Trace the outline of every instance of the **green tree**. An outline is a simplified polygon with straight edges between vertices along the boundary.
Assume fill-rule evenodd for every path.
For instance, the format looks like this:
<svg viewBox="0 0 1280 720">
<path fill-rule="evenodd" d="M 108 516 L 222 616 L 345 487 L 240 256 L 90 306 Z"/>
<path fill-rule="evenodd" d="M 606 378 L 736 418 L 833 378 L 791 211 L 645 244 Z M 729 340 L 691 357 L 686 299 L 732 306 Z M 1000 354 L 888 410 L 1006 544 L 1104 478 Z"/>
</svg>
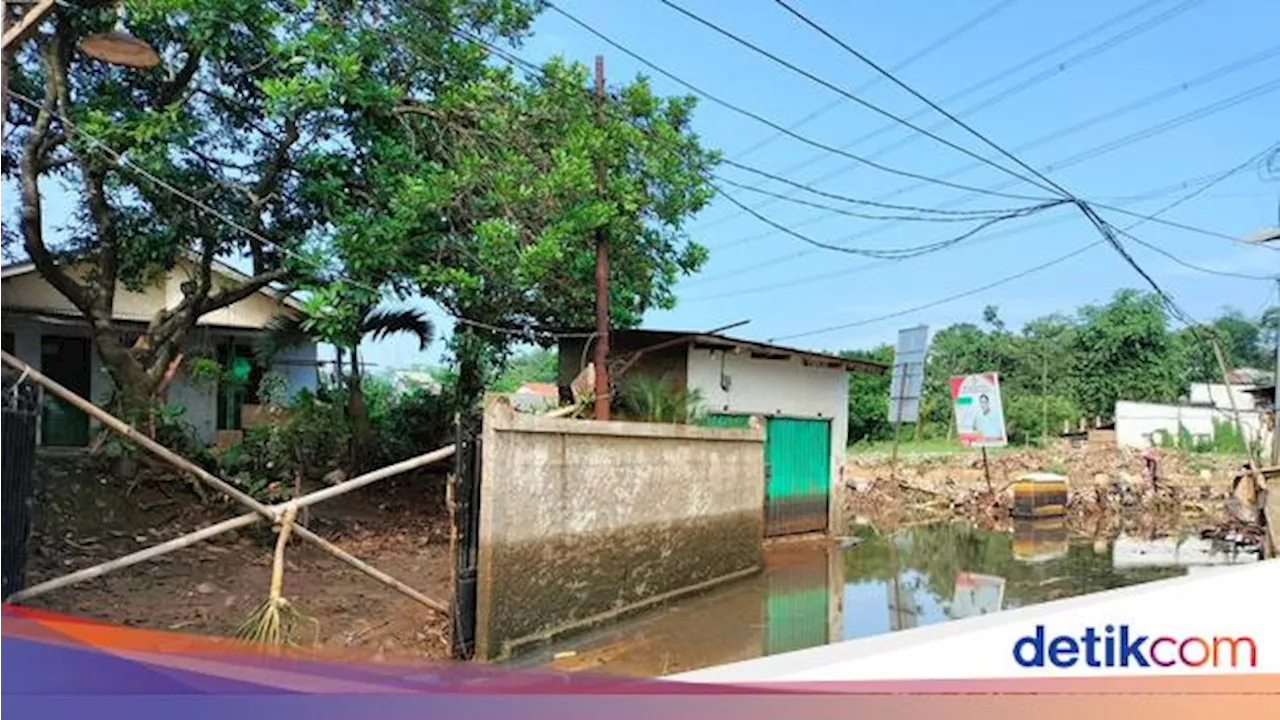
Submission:
<svg viewBox="0 0 1280 720">
<path fill-rule="evenodd" d="M 558 379 L 558 354 L 554 351 L 538 348 L 516 356 L 509 362 L 493 384 L 492 389 L 498 392 L 513 392 L 522 385 L 530 382 L 555 383 Z"/>
<path fill-rule="evenodd" d="M 287 347 L 310 341 L 327 342 L 350 357 L 349 371 L 346 376 L 346 409 L 353 428 L 352 459 L 354 466 L 361 466 L 374 436 L 363 384 L 363 372 L 359 348 L 366 339 L 375 341 L 397 334 L 413 335 L 418 339 L 420 351 L 432 343 L 435 328 L 422 311 L 405 309 L 384 309 L 362 304 L 342 294 L 341 284 L 322 288 L 315 288 L 308 298 L 300 315 L 280 315 L 271 321 L 258 346 L 258 354 L 266 361 Z"/>
<path fill-rule="evenodd" d="M 1144 400 L 1152 402 L 1175 402 L 1186 390 L 1186 370 L 1177 343 L 1168 329 L 1164 307 L 1156 295 L 1133 290 L 1120 290 L 1106 306 L 1088 305 L 1079 310 L 1080 326 L 1073 335 L 1071 348 L 1080 410 L 1088 416 L 1113 417 L 1116 400 Z"/>
<path fill-rule="evenodd" d="M 103 64 L 76 51 L 87 33 L 110 30 L 116 18 L 110 3 L 58 4 L 46 25 L 5 64 L 11 104 L 4 110 L 14 129 L 4 140 L 4 176 L 17 179 L 21 195 L 18 211 L 22 247 L 41 273 L 86 319 L 99 354 L 127 410 L 147 404 L 169 362 L 201 317 L 275 282 L 288 282 L 302 269 L 330 268 L 333 256 L 345 271 L 376 292 L 413 275 L 429 247 L 409 258 L 385 252 L 407 236 L 393 231 L 397 209 L 385 191 L 388 185 L 402 189 L 397 202 L 426 198 L 422 211 L 436 214 L 442 205 L 476 208 L 479 219 L 461 237 L 474 241 L 473 230 L 501 212 L 500 207 L 432 180 L 442 174 L 471 177 L 471 137 L 453 130 L 455 115 L 470 112 L 478 125 L 491 123 L 487 111 L 477 115 L 469 100 L 493 84 L 494 70 L 482 45 L 462 33 L 516 42 L 541 6 L 536 0 L 456 0 L 349 2 L 339 0 L 128 0 L 129 30 L 156 49 L 163 62 L 153 70 L 131 70 Z M 113 313 L 118 284 L 136 290 L 189 258 L 195 267 L 178 303 L 157 313 L 135 344 L 126 344 Z M 66 185 L 77 203 L 65 234 L 47 236 L 41 189 L 52 181 Z M 243 282 L 222 285 L 212 270 L 216 258 L 251 257 L 253 275 Z M 432 265 L 430 290 L 448 287 L 450 256 Z M 347 194 L 363 213 L 333 214 L 333 193 Z M 486 174 L 486 184 L 497 180 L 507 201 L 519 200 L 524 186 Z M 204 210 L 157 185 L 147 175 L 161 178 L 204 205 Z M 413 163 L 396 162 L 397 155 L 417 142 L 420 150 Z M 502 144 L 488 154 L 523 157 L 523 148 Z M 249 233 L 213 217 L 211 209 Z"/>
<path fill-rule="evenodd" d="M 547 340 L 492 329 L 589 326 L 593 323 L 596 231 L 608 237 L 611 323 L 616 327 L 634 326 L 648 309 L 674 306 L 673 286 L 681 275 L 696 271 L 705 262 L 706 250 L 688 239 L 683 226 L 713 195 L 708 176 L 717 156 L 701 147 L 690 127 L 692 98 L 658 98 L 643 77 L 611 91 L 599 107 L 588 90 L 586 67 L 552 60 L 535 79 L 521 79 L 507 68 L 488 67 L 482 80 L 433 97 L 432 104 L 405 103 L 386 113 L 365 115 L 360 130 L 369 148 L 326 163 L 327 190 L 312 197 L 335 226 L 340 257 L 364 276 L 400 278 L 462 320 L 449 346 L 459 366 L 459 397 L 473 404 L 518 341 Z"/>
<path fill-rule="evenodd" d="M 889 375 L 879 376 L 852 372 L 848 379 L 848 394 L 849 414 L 847 439 L 849 443 L 889 438 L 891 434 L 889 419 Z M 879 362 L 890 365 L 894 358 L 894 347 L 885 344 L 868 351 L 844 351 L 839 354 L 841 358 Z"/>
</svg>

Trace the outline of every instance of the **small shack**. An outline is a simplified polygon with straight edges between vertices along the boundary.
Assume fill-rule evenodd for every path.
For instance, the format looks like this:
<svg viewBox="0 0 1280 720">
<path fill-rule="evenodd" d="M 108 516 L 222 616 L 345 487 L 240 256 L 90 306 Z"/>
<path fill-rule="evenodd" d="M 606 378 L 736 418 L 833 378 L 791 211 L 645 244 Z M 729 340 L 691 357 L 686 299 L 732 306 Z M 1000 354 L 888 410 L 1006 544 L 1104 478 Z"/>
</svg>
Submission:
<svg viewBox="0 0 1280 720">
<path fill-rule="evenodd" d="M 705 414 L 705 424 L 722 427 L 746 427 L 751 414 L 766 417 L 765 461 L 767 480 L 765 498 L 766 536 L 826 531 L 839 525 L 839 509 L 831 500 L 841 479 L 847 441 L 849 371 L 882 376 L 889 370 L 886 365 L 734 338 L 714 333 L 643 330 L 625 330 L 610 332 L 610 377 L 615 386 L 637 376 L 665 379 L 673 390 L 697 391 Z M 571 396 L 570 384 L 591 360 L 591 348 L 582 338 L 565 338 L 559 344 L 559 385 L 562 396 Z"/>
</svg>

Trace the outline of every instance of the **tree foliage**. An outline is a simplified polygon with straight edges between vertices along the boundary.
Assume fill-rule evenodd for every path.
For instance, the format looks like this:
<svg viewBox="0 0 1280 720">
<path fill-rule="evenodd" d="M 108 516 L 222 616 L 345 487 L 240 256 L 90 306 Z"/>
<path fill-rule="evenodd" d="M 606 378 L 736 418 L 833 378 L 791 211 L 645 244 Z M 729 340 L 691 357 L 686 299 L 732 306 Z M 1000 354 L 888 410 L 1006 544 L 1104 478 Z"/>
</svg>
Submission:
<svg viewBox="0 0 1280 720">
<path fill-rule="evenodd" d="M 1211 335 L 1219 339 L 1230 367 L 1270 367 L 1274 362 L 1274 308 L 1255 321 L 1229 308 L 1204 328 L 1173 330 L 1157 296 L 1133 290 L 1120 290 L 1106 304 L 1082 306 L 1073 315 L 1052 315 L 1032 320 L 1017 332 L 1008 330 L 994 307 L 983 309 L 983 326 L 963 322 L 938 330 L 931 339 L 922 412 L 926 425 L 944 432 L 952 423 L 948 377 L 994 370 L 1000 374 L 1007 429 L 1014 440 L 1023 441 L 1061 432 L 1064 424 L 1074 426 L 1080 419 L 1111 418 L 1117 400 L 1173 402 L 1186 395 L 1192 382 L 1222 383 L 1221 373 L 1207 340 Z M 852 376 L 850 383 L 850 441 L 891 437 L 886 423 L 887 379 Z M 845 357 L 865 357 L 891 363 L 893 350 L 884 346 L 870 352 L 845 352 Z"/>
</svg>

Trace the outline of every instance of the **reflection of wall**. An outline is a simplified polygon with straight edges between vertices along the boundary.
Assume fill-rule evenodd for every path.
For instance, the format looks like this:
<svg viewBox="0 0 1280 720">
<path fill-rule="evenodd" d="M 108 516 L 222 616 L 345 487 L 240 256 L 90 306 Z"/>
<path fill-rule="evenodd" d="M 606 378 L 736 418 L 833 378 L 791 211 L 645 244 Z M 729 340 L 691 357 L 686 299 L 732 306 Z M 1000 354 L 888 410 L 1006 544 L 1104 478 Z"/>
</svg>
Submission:
<svg viewBox="0 0 1280 720">
<path fill-rule="evenodd" d="M 1212 541 L 1197 537 L 1190 537 L 1180 541 L 1175 538 L 1162 538 L 1151 540 L 1142 540 L 1122 535 L 1115 540 L 1113 547 L 1113 567 L 1117 569 L 1149 567 L 1175 567 L 1227 565 L 1258 561 L 1256 554 L 1224 551 L 1216 547 Z"/>
</svg>

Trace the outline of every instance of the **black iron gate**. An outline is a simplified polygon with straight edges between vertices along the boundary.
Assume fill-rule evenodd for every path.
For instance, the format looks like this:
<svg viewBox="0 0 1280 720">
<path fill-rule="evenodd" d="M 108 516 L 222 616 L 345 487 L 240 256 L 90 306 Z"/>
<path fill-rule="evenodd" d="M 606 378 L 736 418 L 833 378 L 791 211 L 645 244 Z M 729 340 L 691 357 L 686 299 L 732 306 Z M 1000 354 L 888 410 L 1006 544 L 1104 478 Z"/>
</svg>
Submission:
<svg viewBox="0 0 1280 720">
<path fill-rule="evenodd" d="M 0 506 L 3 522 L 2 571 L 2 596 L 7 597 L 22 588 L 28 537 L 30 528 L 34 470 L 40 394 L 36 387 L 22 378 L 5 371 L 1 390 L 3 397 L 2 448 L 0 483 L 3 497 Z"/>
<path fill-rule="evenodd" d="M 452 613 L 452 654 L 454 658 L 468 660 L 474 656 L 475 648 L 478 550 L 480 518 L 480 472 L 482 415 L 477 412 L 460 417 L 457 427 L 455 460 L 456 464 L 453 493 L 456 546 L 454 595 Z"/>
</svg>

